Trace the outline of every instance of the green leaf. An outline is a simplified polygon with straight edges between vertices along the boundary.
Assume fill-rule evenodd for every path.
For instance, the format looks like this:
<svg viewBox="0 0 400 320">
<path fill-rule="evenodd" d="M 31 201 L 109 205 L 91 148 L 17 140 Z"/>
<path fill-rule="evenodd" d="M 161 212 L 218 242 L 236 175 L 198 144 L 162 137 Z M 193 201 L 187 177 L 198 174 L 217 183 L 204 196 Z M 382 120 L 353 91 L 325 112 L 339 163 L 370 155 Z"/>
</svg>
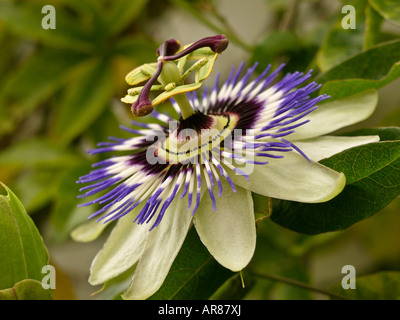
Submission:
<svg viewBox="0 0 400 320">
<path fill-rule="evenodd" d="M 366 1 L 362 0 L 363 1 L 358 1 L 354 4 L 356 15 L 357 27 L 354 29 L 344 29 L 342 26 L 342 20 L 344 16 L 340 11 L 335 22 L 331 29 L 327 34 L 323 42 L 317 55 L 317 62 L 319 67 L 322 71 L 326 71 L 352 55 L 355 54 L 363 49 L 364 38 L 365 20 L 364 10 Z"/>
<path fill-rule="evenodd" d="M 107 25 L 106 33 L 109 36 L 116 34 L 126 28 L 130 23 L 134 22 L 136 18 L 140 15 L 147 4 L 149 0 L 134 0 L 136 1 L 128 0 L 120 0 L 112 5 L 110 9 L 106 25 Z"/>
<path fill-rule="evenodd" d="M 400 126 L 400 106 L 393 110 L 393 111 L 388 113 L 380 122 L 379 125 L 384 126 L 392 126 L 390 125 Z"/>
<path fill-rule="evenodd" d="M 201 242 L 194 228 L 191 228 L 181 249 L 171 268 L 169 273 L 162 286 L 150 299 L 157 300 L 170 300 L 207 299 L 228 279 L 232 277 L 233 273 L 219 265 L 213 258 Z"/>
<path fill-rule="evenodd" d="M 107 27 L 105 20 L 104 13 L 105 9 L 103 8 L 104 4 L 104 1 L 82 0 L 69 0 L 64 2 L 69 6 L 67 10 L 71 8 L 78 13 L 80 17 L 84 17 L 85 25 L 87 28 L 89 33 L 92 35 L 90 40 L 96 40 L 96 41 L 104 39 L 104 31 Z"/>
<path fill-rule="evenodd" d="M 381 15 L 374 10 L 372 6 L 368 4 L 366 7 L 365 14 L 366 15 L 365 28 L 364 44 L 363 49 L 367 49 L 375 45 L 379 42 L 380 38 L 380 28 L 384 20 Z"/>
<path fill-rule="evenodd" d="M 259 63 L 257 69 L 262 71 L 266 68 L 278 58 L 280 59 L 289 53 L 298 52 L 302 47 L 302 45 L 299 38 L 292 33 L 287 31 L 283 31 L 279 32 L 273 32 L 267 35 L 255 48 L 252 55 L 251 59 L 251 63 Z"/>
<path fill-rule="evenodd" d="M 43 277 L 42 271 L 42 267 L 48 264 L 49 256 L 41 235 L 33 222 L 16 196 L 9 188 L 2 184 L 7 192 L 7 196 L 0 195 L 0 289 L 12 288 L 14 284 L 25 279 L 32 279 L 40 281 Z"/>
<path fill-rule="evenodd" d="M 248 270 L 254 277 L 258 274 L 269 274 L 297 280 L 306 283 L 310 283 L 310 281 L 307 270 L 303 262 L 304 254 L 311 247 L 316 245 L 315 241 L 321 242 L 324 235 L 314 236 L 307 236 L 284 229 L 273 223 L 269 218 L 257 224 L 257 247 L 250 265 L 244 271 Z M 305 300 L 311 298 L 310 292 L 306 290 L 298 288 L 279 282 L 257 277 L 254 287 L 247 299 L 268 300 L 284 299 Z M 246 273 L 245 273 L 245 284 L 247 288 Z"/>
<path fill-rule="evenodd" d="M 10 105 L 17 104 L 15 112 L 26 116 L 40 103 L 51 96 L 55 91 L 68 81 L 79 62 L 83 61 L 84 55 L 76 52 L 46 48 L 44 48 L 35 54 L 19 67 L 11 76 L 0 90 L 0 111 L 3 115 L 10 112 Z"/>
<path fill-rule="evenodd" d="M 94 48 L 90 40 L 90 35 L 86 31 L 82 22 L 75 16 L 67 13 L 69 12 L 56 6 L 56 29 L 43 29 L 42 24 L 42 20 L 48 13 L 42 13 L 42 9 L 46 2 L 39 3 L 31 1 L 25 1 L 21 3 L 13 1 L 5 0 L 0 3 L 0 20 L 4 25 L 15 33 L 25 38 L 31 38 L 39 41 L 54 47 L 73 49 L 82 52 L 88 52 Z"/>
<path fill-rule="evenodd" d="M 360 136 L 373 135 L 377 135 L 380 137 L 380 141 L 391 141 L 400 140 L 400 131 L 398 127 L 380 127 L 382 128 L 365 129 L 361 129 L 350 132 L 344 134 L 342 135 L 349 136 Z"/>
<path fill-rule="evenodd" d="M 343 289 L 341 283 L 334 286 L 331 291 L 341 296 L 356 300 L 400 300 L 400 272 L 394 271 L 385 271 L 356 278 L 356 289 Z"/>
<path fill-rule="evenodd" d="M 334 80 L 357 79 L 379 80 L 386 76 L 394 64 L 400 61 L 400 40 L 394 40 L 396 41 L 385 42 L 356 55 L 348 59 L 339 65 L 320 75 L 316 79 L 319 83 L 323 83 Z"/>
<path fill-rule="evenodd" d="M 252 196 L 254 208 L 254 212 L 256 216 L 256 223 L 258 223 L 263 220 L 269 217 L 271 212 L 270 211 L 271 200 L 267 197 L 254 193 L 252 193 Z"/>
<path fill-rule="evenodd" d="M 368 144 L 346 150 L 329 158 L 319 161 L 323 164 L 337 171 L 345 173 L 346 179 L 346 187 L 338 196 L 327 202 L 315 204 L 307 204 L 288 201 L 274 200 L 271 219 L 282 226 L 301 233 L 314 234 L 345 229 L 355 223 L 374 215 L 387 205 L 400 194 L 400 140 L 394 140 Z M 400 138 L 400 128 L 391 128 L 388 136 Z M 375 130 L 363 131 L 369 135 L 374 135 Z M 397 131 L 395 136 L 393 130 Z M 385 129 L 380 129 L 382 133 Z"/>
<path fill-rule="evenodd" d="M 43 289 L 41 282 L 34 280 L 30 279 L 26 279 L 18 282 L 12 288 L 0 290 L 0 300 L 52 300 L 51 290 Z"/>
<path fill-rule="evenodd" d="M 378 89 L 386 85 L 399 77 L 400 77 L 400 41 L 394 41 L 381 44 L 348 59 L 344 62 L 314 79 L 323 85 L 318 94 L 329 94 L 333 100 L 340 99 L 353 95 L 371 88 Z"/>
<path fill-rule="evenodd" d="M 142 64 L 150 61 L 152 57 L 155 58 L 156 54 L 155 56 L 157 45 L 153 42 L 148 39 L 136 36 L 137 37 L 125 37 L 121 39 L 114 45 L 112 49 L 114 54 L 120 55 L 127 58 L 134 60 L 138 64 Z M 153 64 L 156 66 L 156 63 Z"/>
<path fill-rule="evenodd" d="M 377 89 L 381 88 L 400 77 L 400 62 L 396 62 L 393 66 L 388 72 L 388 73 L 381 78 L 372 80 L 370 79 L 362 79 L 340 80 L 329 81 L 323 85 L 319 93 L 322 94 L 328 94 L 332 97 L 330 99 L 336 100 L 346 98 L 349 96 L 354 95 L 369 89 Z"/>
<path fill-rule="evenodd" d="M 28 212 L 33 212 L 41 208 L 49 202 L 55 196 L 55 188 L 59 182 L 59 170 L 52 170 L 48 168 L 43 168 L 43 170 L 26 170 L 20 175 L 17 178 L 14 185 L 14 191 L 20 195 L 20 200 Z"/>
<path fill-rule="evenodd" d="M 53 134 L 55 138 L 63 144 L 67 144 L 79 135 L 83 133 L 102 112 L 107 105 L 111 97 L 113 87 L 112 87 L 111 64 L 109 60 L 96 60 L 90 62 L 88 67 L 82 75 L 74 80 L 76 81 L 70 85 L 62 102 L 60 103 L 59 108 L 53 129 Z"/>
<path fill-rule="evenodd" d="M 40 138 L 33 138 L 14 143 L 7 149 L 0 152 L 0 165 L 19 168 L 22 167 L 26 168 L 41 167 L 47 168 L 50 167 L 57 167 L 70 166 L 82 160 L 81 157 L 71 152 L 70 150 L 64 149 L 57 145 L 47 140 Z"/>
<path fill-rule="evenodd" d="M 66 240 L 71 230 L 78 225 L 87 221 L 87 217 L 95 210 L 91 207 L 77 207 L 80 202 L 77 196 L 79 192 L 76 181 L 85 174 L 90 171 L 90 167 L 87 163 L 82 163 L 63 172 L 59 184 L 56 188 L 55 193 L 55 201 L 53 209 L 51 213 L 50 221 L 51 229 L 48 236 L 54 241 L 59 241 Z"/>
<path fill-rule="evenodd" d="M 377 11 L 386 19 L 390 21 L 400 25 L 400 8 L 399 4 L 397 0 L 369 0 L 370 5 Z"/>
</svg>

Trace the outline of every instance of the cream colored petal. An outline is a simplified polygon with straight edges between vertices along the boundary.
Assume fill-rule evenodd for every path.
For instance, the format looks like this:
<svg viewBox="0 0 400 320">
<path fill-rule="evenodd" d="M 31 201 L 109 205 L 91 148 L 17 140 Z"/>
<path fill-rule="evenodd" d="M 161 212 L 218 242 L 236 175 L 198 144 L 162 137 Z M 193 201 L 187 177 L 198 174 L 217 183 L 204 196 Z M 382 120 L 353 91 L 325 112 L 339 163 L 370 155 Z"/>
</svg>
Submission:
<svg viewBox="0 0 400 320">
<path fill-rule="evenodd" d="M 315 162 L 309 162 L 302 156 L 296 152 L 284 152 L 285 157 L 280 159 L 266 158 L 261 159 L 261 161 L 269 160 L 269 163 L 264 165 L 255 165 L 253 171 L 249 176 L 249 182 L 243 176 L 239 175 L 228 169 L 230 177 L 234 183 L 244 188 L 265 196 L 281 199 L 309 203 L 315 203 L 328 201 L 340 193 L 343 189 L 345 185 L 345 177 L 343 173 L 339 173 L 327 167 Z"/>
<path fill-rule="evenodd" d="M 372 89 L 359 94 L 354 95 L 343 99 L 325 103 L 320 105 L 317 109 L 312 112 L 303 119 L 308 119 L 311 121 L 295 129 L 294 133 L 287 136 L 287 139 L 291 141 L 313 138 L 332 132 L 339 129 L 359 122 L 369 117 L 374 111 L 378 101 L 378 94 L 376 90 Z"/>
<path fill-rule="evenodd" d="M 145 245 L 146 240 L 149 234 L 150 225 L 139 225 L 133 221 L 142 208 L 144 204 L 141 204 L 124 217 L 120 218 L 109 236 L 102 249 L 98 253 L 91 264 L 89 282 L 93 285 L 101 284 L 121 274 L 135 264 L 139 259 Z"/>
<path fill-rule="evenodd" d="M 98 238 L 104 230 L 109 224 L 110 223 L 107 223 L 97 222 L 96 219 L 92 219 L 75 228 L 71 233 L 71 236 L 74 241 L 81 242 L 90 242 Z"/>
<path fill-rule="evenodd" d="M 160 224 L 150 232 L 144 249 L 129 288 L 122 296 L 123 299 L 137 300 L 148 298 L 160 288 L 166 277 L 172 264 L 176 257 L 184 241 L 191 224 L 193 217 L 191 211 L 187 211 L 187 198 L 181 199 L 177 196 L 168 208 Z"/>
<path fill-rule="evenodd" d="M 216 199 L 217 203 L 217 209 L 214 213 L 211 199 L 207 195 L 203 198 L 198 211 L 194 216 L 194 224 L 202 242 L 217 261 L 225 267 L 233 271 L 240 271 L 248 264 L 252 257 L 255 249 L 256 241 L 256 235 L 255 220 L 251 192 L 236 185 L 237 194 L 233 192 L 229 183 L 224 180 L 221 180 L 223 191 L 221 197 Z"/>
</svg>

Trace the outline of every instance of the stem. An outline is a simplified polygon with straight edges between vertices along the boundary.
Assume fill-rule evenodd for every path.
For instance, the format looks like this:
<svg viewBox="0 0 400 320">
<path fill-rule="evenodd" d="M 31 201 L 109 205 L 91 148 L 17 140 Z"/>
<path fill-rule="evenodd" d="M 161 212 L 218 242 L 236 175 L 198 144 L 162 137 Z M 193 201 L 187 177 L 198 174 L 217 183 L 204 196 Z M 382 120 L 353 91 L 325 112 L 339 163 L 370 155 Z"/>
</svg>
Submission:
<svg viewBox="0 0 400 320">
<path fill-rule="evenodd" d="M 299 281 L 287 278 L 280 276 L 268 274 L 264 274 L 252 271 L 252 274 L 258 277 L 270 280 L 284 283 L 293 286 L 312 291 L 323 294 L 336 299 L 345 300 L 350 300 L 349 298 L 335 294 L 331 292 L 320 289 Z"/>
<path fill-rule="evenodd" d="M 181 94 L 175 95 L 173 98 L 179 106 L 183 120 L 188 118 L 195 113 L 195 112 L 190 103 L 186 94 L 187 93 L 183 93 Z"/>
<path fill-rule="evenodd" d="M 283 31 L 289 30 L 293 30 L 294 25 L 297 14 L 297 12 L 300 0 L 293 0 L 291 3 L 291 4 L 283 18 L 280 24 L 279 29 Z"/>
<path fill-rule="evenodd" d="M 164 62 L 162 71 L 158 79 L 164 86 L 170 83 L 179 83 L 181 80 L 180 72 L 176 65 L 172 62 Z M 174 99 L 178 105 L 181 111 L 182 119 L 186 119 L 195 113 L 195 112 L 190 103 L 186 94 L 187 93 L 182 93 L 174 96 Z"/>
<path fill-rule="evenodd" d="M 242 286 L 243 290 L 245 287 L 244 279 L 242 270 L 239 272 Z"/>
</svg>

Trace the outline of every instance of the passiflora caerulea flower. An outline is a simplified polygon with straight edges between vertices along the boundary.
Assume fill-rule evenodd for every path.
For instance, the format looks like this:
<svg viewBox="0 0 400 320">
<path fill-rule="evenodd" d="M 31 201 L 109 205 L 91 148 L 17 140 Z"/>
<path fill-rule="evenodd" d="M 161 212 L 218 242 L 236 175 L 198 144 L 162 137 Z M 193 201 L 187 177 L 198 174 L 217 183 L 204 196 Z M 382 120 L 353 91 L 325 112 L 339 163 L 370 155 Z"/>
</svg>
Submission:
<svg viewBox="0 0 400 320">
<path fill-rule="evenodd" d="M 101 208 L 90 217 L 99 222 L 96 227 L 91 223 L 75 231 L 75 238 L 93 238 L 110 222 L 118 220 L 103 248 L 94 259 L 89 280 L 94 285 L 104 283 L 137 264 L 131 283 L 123 298 L 144 299 L 153 294 L 162 284 L 191 226 L 195 227 L 203 243 L 220 264 L 234 271 L 240 271 L 248 264 L 253 255 L 256 242 L 255 220 L 251 192 L 275 198 L 312 203 L 328 201 L 341 192 L 345 185 L 345 175 L 315 162 L 350 147 L 379 140 L 377 137 L 318 137 L 341 127 L 361 120 L 359 113 L 332 108 L 319 111 L 316 106 L 328 97 L 324 95 L 310 97 L 320 86 L 314 82 L 307 83 L 312 73 L 291 73 L 279 78 L 284 65 L 273 71 L 268 68 L 257 77 L 253 77 L 256 65 L 244 71 L 244 64 L 232 69 L 228 79 L 221 84 L 218 76 L 214 86 L 199 95 L 197 90 L 210 73 L 217 56 L 228 46 L 226 36 L 221 35 L 203 39 L 182 49 L 176 40 L 168 40 L 156 51 L 159 55 L 157 63 L 143 66 L 131 72 L 126 79 L 132 84 L 147 81 L 145 86 L 129 90 L 123 101 L 131 103 L 134 115 L 151 117 L 151 122 L 132 121 L 133 128 L 121 127 L 133 136 L 127 139 L 110 138 L 111 142 L 101 143 L 90 154 L 110 152 L 113 156 L 94 165 L 95 169 L 77 182 L 89 184 L 81 188 L 85 196 L 100 195 L 83 205 L 101 204 Z M 169 99 L 177 116 L 155 111 L 154 106 Z M 196 72 L 195 82 L 185 83 L 186 76 L 192 71 Z M 157 91 L 162 92 L 151 101 L 150 94 Z M 185 70 L 185 66 L 191 60 L 197 60 Z"/>
</svg>

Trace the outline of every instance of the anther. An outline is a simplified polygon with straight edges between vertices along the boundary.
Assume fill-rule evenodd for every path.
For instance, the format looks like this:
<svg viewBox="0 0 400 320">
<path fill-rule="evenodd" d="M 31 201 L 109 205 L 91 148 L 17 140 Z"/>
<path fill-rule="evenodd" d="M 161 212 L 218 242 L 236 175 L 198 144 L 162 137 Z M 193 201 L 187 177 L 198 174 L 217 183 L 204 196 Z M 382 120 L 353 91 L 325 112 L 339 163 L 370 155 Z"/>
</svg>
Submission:
<svg viewBox="0 0 400 320">
<path fill-rule="evenodd" d="M 157 55 L 160 56 L 169 56 L 173 55 L 179 50 L 181 46 L 179 42 L 180 41 L 178 41 L 174 39 L 172 39 L 165 41 L 156 51 Z"/>
<path fill-rule="evenodd" d="M 140 117 L 146 116 L 146 115 L 151 113 L 154 109 L 153 105 L 151 103 L 146 96 L 145 98 L 143 99 L 139 102 L 138 103 L 139 99 L 132 105 L 131 110 L 133 114 L 134 115 Z"/>
</svg>

